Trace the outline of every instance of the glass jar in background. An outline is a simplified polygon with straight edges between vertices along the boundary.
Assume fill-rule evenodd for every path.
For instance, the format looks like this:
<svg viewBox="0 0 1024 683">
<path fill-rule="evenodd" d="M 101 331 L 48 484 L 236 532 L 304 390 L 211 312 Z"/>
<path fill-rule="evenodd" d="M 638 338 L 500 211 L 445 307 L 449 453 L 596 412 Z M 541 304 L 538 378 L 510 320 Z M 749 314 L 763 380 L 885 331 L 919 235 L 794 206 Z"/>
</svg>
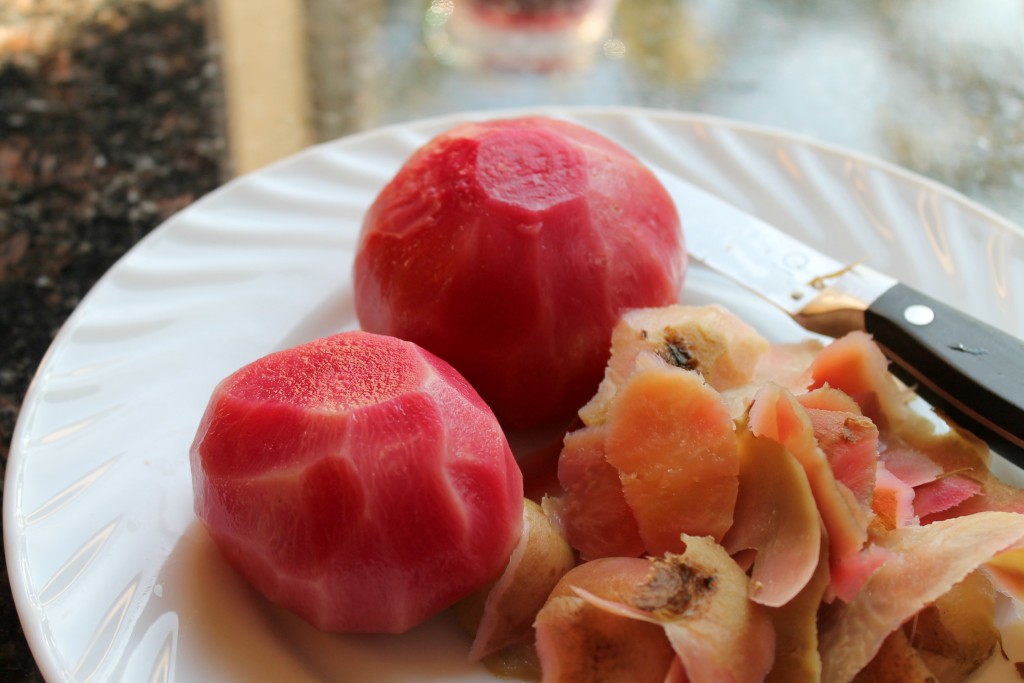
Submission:
<svg viewBox="0 0 1024 683">
<path fill-rule="evenodd" d="M 591 63 L 608 31 L 617 0 L 431 0 L 424 17 L 424 34 L 427 45 L 436 58 L 443 63 L 460 67 L 513 71 L 543 72 L 584 68 Z"/>
</svg>

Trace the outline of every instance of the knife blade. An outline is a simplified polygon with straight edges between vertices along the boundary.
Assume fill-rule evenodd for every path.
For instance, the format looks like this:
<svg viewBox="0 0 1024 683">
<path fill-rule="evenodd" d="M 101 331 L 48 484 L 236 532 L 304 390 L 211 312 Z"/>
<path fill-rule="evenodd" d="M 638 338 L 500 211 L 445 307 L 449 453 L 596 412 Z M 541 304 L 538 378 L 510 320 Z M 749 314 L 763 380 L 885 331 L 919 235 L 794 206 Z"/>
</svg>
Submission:
<svg viewBox="0 0 1024 683">
<path fill-rule="evenodd" d="M 690 258 L 724 275 L 786 312 L 805 329 L 836 338 L 856 329 L 868 332 L 892 362 L 890 369 L 938 411 L 987 441 L 991 448 L 1018 466 L 1024 467 L 1024 341 L 861 263 L 844 263 L 815 250 L 777 228 L 676 175 L 655 168 L 656 174 L 677 203 Z"/>
</svg>

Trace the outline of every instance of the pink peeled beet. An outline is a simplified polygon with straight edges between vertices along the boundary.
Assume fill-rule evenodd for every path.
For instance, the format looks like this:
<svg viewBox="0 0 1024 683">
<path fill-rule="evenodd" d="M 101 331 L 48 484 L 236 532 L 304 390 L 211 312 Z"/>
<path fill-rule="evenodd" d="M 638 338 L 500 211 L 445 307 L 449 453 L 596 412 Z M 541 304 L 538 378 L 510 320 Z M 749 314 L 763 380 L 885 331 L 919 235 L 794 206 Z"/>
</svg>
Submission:
<svg viewBox="0 0 1024 683">
<path fill-rule="evenodd" d="M 411 340 L 450 362 L 471 382 L 505 425 L 522 428 L 571 417 L 596 391 L 607 361 L 612 330 L 624 309 L 665 305 L 676 302 L 687 262 L 676 206 L 655 175 L 635 157 L 605 137 L 577 125 L 546 118 L 532 117 L 464 124 L 438 136 L 416 151 L 379 195 L 365 217 L 354 269 L 356 308 L 362 329 Z"/>
<path fill-rule="evenodd" d="M 214 391 L 191 450 L 196 512 L 231 565 L 267 598 L 289 608 L 322 630 L 357 632 L 402 632 L 429 618 L 500 575 L 521 532 L 523 498 L 522 476 L 493 414 L 466 381 L 446 363 L 411 343 L 362 332 L 350 331 L 258 359 L 221 382 Z"/>
</svg>

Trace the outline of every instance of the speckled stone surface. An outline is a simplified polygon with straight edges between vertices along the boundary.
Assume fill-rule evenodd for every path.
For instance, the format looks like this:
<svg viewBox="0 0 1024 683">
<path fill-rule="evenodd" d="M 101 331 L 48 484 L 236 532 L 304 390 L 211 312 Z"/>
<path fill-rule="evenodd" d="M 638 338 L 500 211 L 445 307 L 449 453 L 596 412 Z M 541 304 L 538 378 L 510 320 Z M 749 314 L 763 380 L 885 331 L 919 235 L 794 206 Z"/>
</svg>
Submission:
<svg viewBox="0 0 1024 683">
<path fill-rule="evenodd" d="M 40 46 L 31 40 L 7 41 L 7 51 L 0 53 L 0 458 L 5 469 L 16 419 L 31 376 L 60 326 L 98 278 L 128 249 L 163 220 L 221 183 L 226 155 L 217 57 L 207 34 L 207 4 L 200 0 L 184 0 L 157 8 L 144 2 L 103 6 L 70 31 Z M 43 680 L 28 649 L 11 596 L 5 567 L 0 596 L 0 681 L 15 683 Z"/>
</svg>

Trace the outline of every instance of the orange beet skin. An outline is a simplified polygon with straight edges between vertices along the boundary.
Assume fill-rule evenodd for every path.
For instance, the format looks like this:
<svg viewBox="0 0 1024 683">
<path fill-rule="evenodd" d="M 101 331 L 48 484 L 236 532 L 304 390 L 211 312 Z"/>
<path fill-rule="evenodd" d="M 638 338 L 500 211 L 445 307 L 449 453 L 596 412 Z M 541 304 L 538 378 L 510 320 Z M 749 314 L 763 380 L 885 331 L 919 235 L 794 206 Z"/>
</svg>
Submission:
<svg viewBox="0 0 1024 683">
<path fill-rule="evenodd" d="M 678 215 L 670 197 L 650 170 L 624 149 L 597 133 L 567 122 L 533 117 L 461 125 L 433 139 L 408 160 L 366 213 L 354 269 L 356 308 L 363 329 L 411 340 L 450 362 L 471 382 L 505 425 L 527 427 L 570 416 L 596 391 L 608 358 L 610 334 L 623 309 L 666 305 L 677 300 L 687 262 Z"/>
<path fill-rule="evenodd" d="M 267 356 L 233 373 L 216 388 L 190 451 L 196 512 L 229 562 L 260 592 L 324 630 L 358 632 L 402 632 L 432 616 L 499 576 L 520 534 L 523 493 L 521 474 L 495 417 L 471 386 L 448 364 L 410 342 L 363 332 L 348 332 Z"/>
</svg>

